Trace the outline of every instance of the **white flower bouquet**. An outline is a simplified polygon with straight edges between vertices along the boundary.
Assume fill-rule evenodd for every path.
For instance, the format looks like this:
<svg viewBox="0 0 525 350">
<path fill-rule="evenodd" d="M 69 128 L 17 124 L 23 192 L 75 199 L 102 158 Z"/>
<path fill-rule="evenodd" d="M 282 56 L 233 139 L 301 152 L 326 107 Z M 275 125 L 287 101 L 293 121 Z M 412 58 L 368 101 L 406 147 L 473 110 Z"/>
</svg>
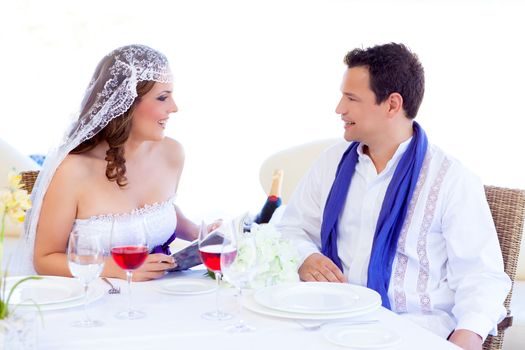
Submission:
<svg viewBox="0 0 525 350">
<path fill-rule="evenodd" d="M 257 262 L 253 276 L 254 276 L 248 284 L 248 286 L 255 289 L 261 287 L 283 283 L 299 281 L 298 268 L 299 263 L 297 250 L 288 240 L 284 239 L 279 231 L 271 224 L 264 224 L 258 225 L 254 223 L 251 227 L 251 233 L 254 237 L 257 251 L 256 256 Z M 253 260 L 253 250 L 246 242 L 247 237 L 240 236 L 238 244 L 237 263 L 242 264 L 244 260 L 247 262 Z"/>
</svg>

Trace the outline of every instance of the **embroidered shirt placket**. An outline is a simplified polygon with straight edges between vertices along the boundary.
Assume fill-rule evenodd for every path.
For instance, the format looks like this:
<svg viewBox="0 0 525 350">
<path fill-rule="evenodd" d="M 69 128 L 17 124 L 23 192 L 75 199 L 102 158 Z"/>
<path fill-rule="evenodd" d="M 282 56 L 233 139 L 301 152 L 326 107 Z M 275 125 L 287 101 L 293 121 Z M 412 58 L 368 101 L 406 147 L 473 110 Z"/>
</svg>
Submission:
<svg viewBox="0 0 525 350">
<path fill-rule="evenodd" d="M 407 312 L 406 294 L 404 288 L 404 284 L 408 263 L 408 257 L 405 253 L 406 237 L 407 239 L 408 229 L 411 224 L 416 204 L 418 200 L 423 186 L 426 180 L 429 168 L 429 164 L 432 158 L 431 152 L 427 151 L 423 165 L 414 191 L 398 242 L 396 255 L 394 272 L 393 277 L 394 311 L 399 312 Z"/>
<path fill-rule="evenodd" d="M 449 159 L 445 158 L 441 165 L 437 176 L 431 188 L 426 202 L 423 220 L 421 226 L 417 244 L 417 252 L 419 259 L 419 270 L 417 282 L 417 290 L 419 297 L 420 308 L 423 313 L 430 313 L 432 309 L 430 296 L 427 292 L 429 273 L 429 262 L 427 254 L 427 235 L 431 226 L 434 217 L 437 201 L 443 180 L 449 168 L 451 163 Z"/>
</svg>

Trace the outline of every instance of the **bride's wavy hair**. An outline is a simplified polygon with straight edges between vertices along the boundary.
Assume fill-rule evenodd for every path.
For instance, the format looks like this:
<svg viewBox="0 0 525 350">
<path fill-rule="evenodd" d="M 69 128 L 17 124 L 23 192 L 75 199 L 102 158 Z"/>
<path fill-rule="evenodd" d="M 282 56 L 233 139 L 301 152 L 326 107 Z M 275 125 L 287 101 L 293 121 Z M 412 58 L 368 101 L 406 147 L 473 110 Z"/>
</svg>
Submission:
<svg viewBox="0 0 525 350">
<path fill-rule="evenodd" d="M 151 90 L 156 82 L 147 80 L 138 82 L 136 87 L 137 95 L 130 108 L 121 115 L 113 119 L 101 130 L 97 134 L 81 143 L 70 152 L 72 154 L 78 154 L 88 152 L 104 141 L 108 142 L 109 148 L 107 151 L 105 159 L 107 163 L 105 174 L 109 181 L 115 181 L 121 188 L 127 185 L 126 170 L 126 161 L 124 153 L 124 143 L 128 140 L 132 126 L 133 112 L 138 102 L 140 102 L 141 98 Z M 92 89 L 83 102 L 83 106 L 79 119 L 85 118 L 86 115 L 90 115 L 89 111 L 93 108 L 99 94 L 104 90 L 104 86 L 108 80 L 110 73 L 109 69 L 114 65 L 114 57 L 110 55 L 104 58 L 98 66 L 94 76 L 98 77 L 94 83 Z"/>
</svg>

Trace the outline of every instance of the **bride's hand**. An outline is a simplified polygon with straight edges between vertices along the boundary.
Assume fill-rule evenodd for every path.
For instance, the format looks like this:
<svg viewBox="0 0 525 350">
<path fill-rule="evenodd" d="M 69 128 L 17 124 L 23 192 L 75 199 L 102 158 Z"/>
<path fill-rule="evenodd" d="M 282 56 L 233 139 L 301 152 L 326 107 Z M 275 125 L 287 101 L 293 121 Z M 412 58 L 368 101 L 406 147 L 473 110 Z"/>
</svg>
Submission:
<svg viewBox="0 0 525 350">
<path fill-rule="evenodd" d="M 157 253 L 155 254 L 149 254 L 145 261 L 138 269 L 133 272 L 133 281 L 145 281 L 155 279 L 162 277 L 167 273 L 166 270 L 176 267 L 176 264 L 174 258 L 168 255 Z"/>
</svg>

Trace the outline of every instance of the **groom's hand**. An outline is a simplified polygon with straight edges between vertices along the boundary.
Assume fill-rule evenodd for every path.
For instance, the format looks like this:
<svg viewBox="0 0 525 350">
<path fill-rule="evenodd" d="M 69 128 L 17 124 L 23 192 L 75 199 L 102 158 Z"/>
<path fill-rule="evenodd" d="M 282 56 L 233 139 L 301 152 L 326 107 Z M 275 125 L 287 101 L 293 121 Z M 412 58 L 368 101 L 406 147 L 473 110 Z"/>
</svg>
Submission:
<svg viewBox="0 0 525 350">
<path fill-rule="evenodd" d="M 456 329 L 452 334 L 449 339 L 449 341 L 462 348 L 468 350 L 482 350 L 483 341 L 481 337 L 477 334 L 471 331 L 464 329 Z"/>
<path fill-rule="evenodd" d="M 348 281 L 340 269 L 327 257 L 319 253 L 314 253 L 307 257 L 298 270 L 301 281 L 337 282 L 343 283 Z"/>
</svg>

